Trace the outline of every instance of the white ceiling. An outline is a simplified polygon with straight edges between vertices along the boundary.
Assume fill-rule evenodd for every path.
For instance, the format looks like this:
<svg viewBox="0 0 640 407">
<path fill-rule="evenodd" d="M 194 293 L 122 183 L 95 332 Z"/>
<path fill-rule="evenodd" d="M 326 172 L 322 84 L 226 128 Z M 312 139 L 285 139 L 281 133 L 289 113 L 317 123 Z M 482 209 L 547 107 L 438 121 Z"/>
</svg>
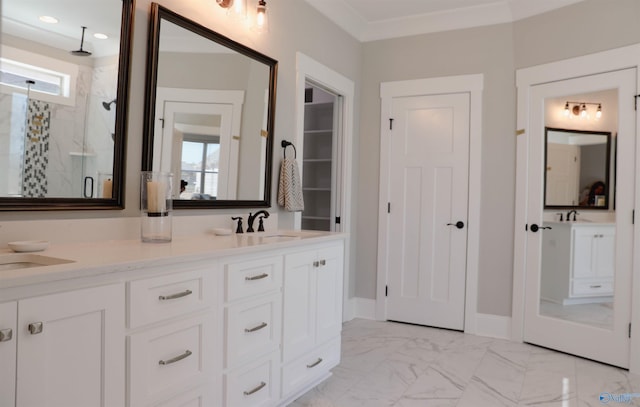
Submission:
<svg viewBox="0 0 640 407">
<path fill-rule="evenodd" d="M 443 31 L 503 23 L 515 21 L 582 1 L 583 0 L 304 0 L 361 42 Z"/>
</svg>

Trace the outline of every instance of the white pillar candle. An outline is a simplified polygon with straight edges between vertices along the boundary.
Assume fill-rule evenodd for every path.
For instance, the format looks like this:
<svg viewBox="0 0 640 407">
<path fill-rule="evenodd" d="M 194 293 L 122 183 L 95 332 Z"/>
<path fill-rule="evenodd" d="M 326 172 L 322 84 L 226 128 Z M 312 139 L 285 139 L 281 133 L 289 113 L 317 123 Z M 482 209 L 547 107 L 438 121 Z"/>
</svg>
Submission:
<svg viewBox="0 0 640 407">
<path fill-rule="evenodd" d="M 147 208 L 148 212 L 154 213 L 158 212 L 158 205 L 157 207 L 158 199 L 157 197 L 158 193 L 157 186 L 157 182 L 151 181 L 147 181 L 146 190 L 147 188 Z"/>
<path fill-rule="evenodd" d="M 108 179 L 103 181 L 102 197 L 105 198 L 111 198 L 112 196 L 112 179 Z"/>
</svg>

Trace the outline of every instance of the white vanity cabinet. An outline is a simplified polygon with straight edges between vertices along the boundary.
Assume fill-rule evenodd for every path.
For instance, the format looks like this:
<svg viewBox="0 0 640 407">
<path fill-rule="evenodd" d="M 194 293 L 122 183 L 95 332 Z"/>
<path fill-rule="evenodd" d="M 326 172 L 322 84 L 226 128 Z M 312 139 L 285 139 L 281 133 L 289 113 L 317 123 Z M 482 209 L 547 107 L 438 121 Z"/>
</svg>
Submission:
<svg viewBox="0 0 640 407">
<path fill-rule="evenodd" d="M 615 224 L 607 223 L 596 223 L 552 222 L 544 225 L 553 229 L 543 231 L 543 248 L 541 282 L 541 298 L 563 305 L 599 301 L 598 297 L 605 297 L 613 295 L 614 287 L 615 255 Z"/>
<path fill-rule="evenodd" d="M 225 361 L 224 380 L 224 397 L 226 406 L 274 406 L 280 398 L 279 385 L 280 381 L 279 366 L 282 322 L 282 288 L 283 260 L 282 255 L 269 254 L 255 257 L 232 258 L 224 261 L 225 289 L 224 324 L 224 357 Z"/>
<path fill-rule="evenodd" d="M 340 336 L 342 324 L 342 287 L 343 245 L 331 244 L 285 255 L 284 284 L 282 393 L 285 398 L 298 393 L 308 385 L 324 377 L 340 361 Z"/>
<path fill-rule="evenodd" d="M 0 376 L 0 406 L 21 406 L 115 407 L 122 406 L 125 401 L 125 384 L 122 377 L 124 370 L 124 284 L 112 284 L 22 299 L 13 302 L 0 304 L 0 330 L 4 330 L 4 340 L 0 342 L 0 358 L 2 365 Z M 7 329 L 12 329 L 11 338 L 7 340 Z"/>
<path fill-rule="evenodd" d="M 130 329 L 127 337 L 128 349 L 129 389 L 128 406 L 133 407 L 184 405 L 183 399 L 203 405 L 219 405 L 220 391 L 216 391 L 221 381 L 215 372 L 221 368 L 221 359 L 216 350 L 220 345 L 218 322 L 216 312 L 218 267 L 215 262 L 204 263 L 194 262 L 177 267 L 159 268 L 151 271 L 160 275 L 128 281 L 128 325 Z"/>
<path fill-rule="evenodd" d="M 12 406 L 15 402 L 16 365 L 17 343 L 17 338 L 16 333 L 17 329 L 17 302 L 13 301 L 0 304 L 0 362 L 0 406 Z"/>
</svg>

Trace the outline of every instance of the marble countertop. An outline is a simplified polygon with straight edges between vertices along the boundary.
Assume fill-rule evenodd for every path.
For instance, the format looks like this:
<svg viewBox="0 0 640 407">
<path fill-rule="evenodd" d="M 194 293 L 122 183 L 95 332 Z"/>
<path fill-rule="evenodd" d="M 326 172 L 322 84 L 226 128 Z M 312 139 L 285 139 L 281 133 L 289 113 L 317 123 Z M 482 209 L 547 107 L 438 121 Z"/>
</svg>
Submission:
<svg viewBox="0 0 640 407">
<path fill-rule="evenodd" d="M 345 239 L 347 235 L 343 233 L 312 231 L 285 231 L 261 232 L 246 234 L 234 234 L 226 236 L 217 236 L 212 234 L 187 237 L 174 237 L 172 241 L 167 243 L 144 243 L 139 240 L 116 240 L 81 243 L 57 244 L 51 243 L 47 249 L 30 254 L 68 260 L 68 263 L 0 271 L 0 289 L 79 278 L 84 278 L 93 276 L 185 262 L 248 254 L 280 248 L 293 248 L 311 243 Z M 17 254 L 9 249 L 0 250 L 0 258 Z"/>
</svg>

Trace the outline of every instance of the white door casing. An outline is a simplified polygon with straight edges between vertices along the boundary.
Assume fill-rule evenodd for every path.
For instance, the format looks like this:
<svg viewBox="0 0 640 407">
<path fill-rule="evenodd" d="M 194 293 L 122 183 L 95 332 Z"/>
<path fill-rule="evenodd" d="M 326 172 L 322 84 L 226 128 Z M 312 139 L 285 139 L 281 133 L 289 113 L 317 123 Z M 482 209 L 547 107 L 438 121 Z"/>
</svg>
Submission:
<svg viewBox="0 0 640 407">
<path fill-rule="evenodd" d="M 618 195 L 626 202 L 616 200 L 617 238 L 617 277 L 615 281 L 615 326 L 613 331 L 625 337 L 629 318 L 632 323 L 631 338 L 626 345 L 620 343 L 624 338 L 603 338 L 605 330 L 586 332 L 580 326 L 578 342 L 590 342 L 595 339 L 602 345 L 595 355 L 587 356 L 598 360 L 607 355 L 606 348 L 630 348 L 630 354 L 626 357 L 618 355 L 618 361 L 607 362 L 623 366 L 628 366 L 632 372 L 640 370 L 639 314 L 629 314 L 631 309 L 637 309 L 638 299 L 629 297 L 630 292 L 640 288 L 637 256 L 630 254 L 639 252 L 638 231 L 631 223 L 632 212 L 640 198 L 638 176 L 638 163 L 634 159 L 638 154 L 639 144 L 635 142 L 638 136 L 637 115 L 633 114 L 633 97 L 637 93 L 637 84 L 640 79 L 637 68 L 640 64 L 640 44 L 519 70 L 517 72 L 518 102 L 518 125 L 516 195 L 516 211 L 514 261 L 514 287 L 512 325 L 512 339 L 519 341 L 528 340 L 525 330 L 535 330 L 525 324 L 526 315 L 535 304 L 529 304 L 528 298 L 533 296 L 532 292 L 538 292 L 536 273 L 529 273 L 531 258 L 538 258 L 540 253 L 535 243 L 531 243 L 537 236 L 525 230 L 524 224 L 539 223 L 542 219 L 542 202 L 540 198 L 530 196 L 529 191 L 543 190 L 542 169 L 539 162 L 533 162 L 533 157 L 542 157 L 543 151 L 539 134 L 544 134 L 544 114 L 539 112 L 543 98 L 569 94 L 571 89 L 554 93 L 552 84 L 561 85 L 584 77 L 582 92 L 603 89 L 617 88 L 621 108 L 618 131 L 621 143 L 618 147 L 618 159 L 626 163 L 625 172 L 618 171 Z M 598 74 L 623 70 L 632 68 L 635 86 L 623 88 L 604 83 L 600 85 Z M 550 327 L 546 326 L 540 329 L 544 338 L 573 338 L 572 333 L 564 332 L 561 324 L 550 328 L 556 333 L 548 332 Z M 564 350 L 571 353 L 584 354 L 584 346 Z M 629 253 L 626 258 L 620 253 Z M 628 155 L 623 159 L 620 153 Z"/>
<path fill-rule="evenodd" d="M 388 213 L 388 203 L 398 200 L 394 198 L 392 184 L 397 183 L 392 178 L 392 144 L 398 141 L 389 129 L 389 118 L 393 117 L 394 99 L 417 96 L 442 95 L 451 95 L 455 100 L 456 94 L 463 94 L 468 104 L 468 152 L 465 172 L 468 176 L 469 187 L 466 192 L 469 200 L 462 214 L 466 219 L 450 219 L 442 225 L 451 236 L 460 230 L 445 223 L 455 223 L 459 220 L 464 221 L 465 225 L 467 245 L 462 254 L 455 256 L 466 265 L 466 274 L 462 274 L 463 287 L 461 304 L 464 310 L 463 319 L 465 332 L 476 333 L 478 256 L 479 236 L 480 196 L 481 98 L 483 83 L 483 75 L 465 75 L 460 76 L 382 83 L 381 88 L 382 107 L 381 119 L 380 195 L 379 206 L 378 241 L 378 285 L 376 305 L 376 319 L 385 320 L 390 317 L 390 308 L 385 294 L 387 282 L 391 280 L 391 264 L 393 260 L 392 245 L 393 225 L 394 221 Z M 446 262 L 454 259 L 445 259 Z"/>
<path fill-rule="evenodd" d="M 157 140 L 153 144 L 153 159 L 152 168 L 157 169 L 163 168 L 163 171 L 172 171 L 167 167 L 171 165 L 172 127 L 166 124 L 165 111 L 166 104 L 170 102 L 200 104 L 215 104 L 231 106 L 231 115 L 230 119 L 231 137 L 228 149 L 224 159 L 227 163 L 238 162 L 239 154 L 239 139 L 244 101 L 244 91 L 235 90 L 225 91 L 159 87 L 156 96 L 154 135 L 163 135 L 162 143 Z M 236 195 L 237 183 L 232 180 L 237 180 L 237 167 L 229 168 L 231 171 L 228 179 L 227 200 Z M 165 137 L 164 127 L 166 129 L 169 137 Z M 223 159 L 221 151 L 221 169 Z"/>
<path fill-rule="evenodd" d="M 353 319 L 354 312 L 349 297 L 352 284 L 350 249 L 353 237 L 352 230 L 354 223 L 351 218 L 352 170 L 353 163 L 352 155 L 355 91 L 355 85 L 353 81 L 302 53 L 298 52 L 296 58 L 296 133 L 295 144 L 302 147 L 304 138 L 304 106 L 306 82 L 310 80 L 336 95 L 340 95 L 337 109 L 341 109 L 340 120 L 336 127 L 341 137 L 338 141 L 336 163 L 337 169 L 340 173 L 340 179 L 336 180 L 337 206 L 341 215 L 340 232 L 350 234 L 352 238 L 345 240 L 343 287 L 343 321 Z M 298 230 L 301 226 L 301 212 L 294 214 L 293 228 Z"/>
</svg>

